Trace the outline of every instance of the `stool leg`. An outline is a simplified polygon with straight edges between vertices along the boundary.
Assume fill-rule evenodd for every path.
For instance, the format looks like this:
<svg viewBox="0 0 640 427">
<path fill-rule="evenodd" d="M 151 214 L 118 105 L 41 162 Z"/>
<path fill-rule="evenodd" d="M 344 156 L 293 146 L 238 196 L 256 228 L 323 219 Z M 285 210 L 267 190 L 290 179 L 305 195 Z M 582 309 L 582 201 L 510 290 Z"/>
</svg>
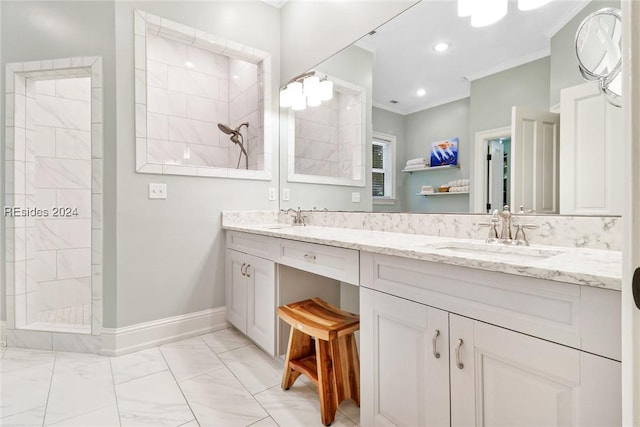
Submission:
<svg viewBox="0 0 640 427">
<path fill-rule="evenodd" d="M 336 397 L 338 404 L 347 399 L 352 399 L 359 407 L 359 362 L 355 338 L 353 334 L 349 334 L 329 341 L 334 368 L 335 388 Z"/>
<path fill-rule="evenodd" d="M 360 369 L 358 352 L 354 333 L 345 336 L 346 346 L 346 351 L 348 367 L 347 371 L 349 387 L 350 391 L 349 396 L 359 407 L 360 405 Z"/>
<path fill-rule="evenodd" d="M 318 390 L 320 401 L 321 419 L 323 424 L 328 426 L 333 422 L 338 405 L 335 392 L 335 387 L 334 368 L 331 356 L 330 342 L 316 339 L 316 355 L 318 378 Z"/>
<path fill-rule="evenodd" d="M 292 369 L 291 370 L 289 362 L 310 355 L 315 351 L 313 341 L 311 337 L 299 331 L 295 328 L 291 327 L 287 352 L 285 360 L 282 382 L 281 385 L 282 389 L 287 390 L 292 386 L 300 374 L 301 373 Z"/>
</svg>

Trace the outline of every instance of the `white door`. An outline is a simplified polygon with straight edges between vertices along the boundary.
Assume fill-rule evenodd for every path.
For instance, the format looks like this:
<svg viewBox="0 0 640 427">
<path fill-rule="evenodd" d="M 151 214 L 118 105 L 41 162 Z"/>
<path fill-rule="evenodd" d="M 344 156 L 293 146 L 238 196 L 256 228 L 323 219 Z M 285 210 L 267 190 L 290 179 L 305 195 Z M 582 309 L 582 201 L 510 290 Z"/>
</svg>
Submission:
<svg viewBox="0 0 640 427">
<path fill-rule="evenodd" d="M 449 360 L 447 339 L 448 335 L 448 316 L 446 312 L 400 298 L 361 287 L 360 294 L 361 338 L 361 348 L 373 350 L 361 353 L 361 425 L 366 426 L 449 426 Z"/>
<path fill-rule="evenodd" d="M 559 174 L 559 114 L 537 111 L 521 107 L 513 107 L 512 111 L 511 174 L 511 207 L 513 212 L 519 211 L 521 206 L 526 209 L 533 209 L 537 213 L 542 214 L 559 213 L 559 189 Z"/>
<path fill-rule="evenodd" d="M 452 426 L 617 426 L 621 424 L 620 383 L 621 363 L 487 324 L 451 314 L 450 319 L 451 395 Z"/>
<path fill-rule="evenodd" d="M 275 262 L 247 255 L 246 255 L 246 261 L 245 274 L 248 280 L 247 293 L 247 335 L 257 344 L 270 354 L 275 356 L 275 325 L 276 321 L 275 306 Z"/>
<path fill-rule="evenodd" d="M 624 129 L 623 146 L 624 193 L 625 206 L 624 213 L 624 238 L 622 296 L 622 328 L 623 394 L 623 425 L 628 426 L 640 426 L 640 311 L 634 301 L 632 289 L 632 279 L 635 269 L 640 268 L 640 224 L 637 220 L 640 216 L 640 133 L 640 89 L 640 1 L 622 1 L 623 42 L 624 52 L 631 55 L 623 55 L 623 101 Z"/>
<path fill-rule="evenodd" d="M 623 130 L 623 113 L 621 109 L 609 104 L 598 88 L 598 84 L 593 81 L 561 90 L 561 133 L 560 160 L 560 213 L 572 215 L 621 215 L 624 200 L 622 183 L 624 178 L 622 164 L 623 153 L 620 148 Z"/>
<path fill-rule="evenodd" d="M 489 189 L 489 203 L 492 207 L 488 210 L 491 212 L 496 209 L 502 210 L 503 206 L 505 203 L 503 194 L 505 185 L 504 175 L 505 171 L 504 160 L 504 150 L 503 145 L 500 140 L 493 140 L 488 142 L 490 156 L 489 179 L 490 184 Z"/>
<path fill-rule="evenodd" d="M 225 295 L 227 320 L 242 332 L 246 334 L 247 304 L 247 279 L 244 272 L 246 265 L 246 259 L 247 255 L 236 251 L 227 249 L 226 251 L 225 270 Z"/>
</svg>

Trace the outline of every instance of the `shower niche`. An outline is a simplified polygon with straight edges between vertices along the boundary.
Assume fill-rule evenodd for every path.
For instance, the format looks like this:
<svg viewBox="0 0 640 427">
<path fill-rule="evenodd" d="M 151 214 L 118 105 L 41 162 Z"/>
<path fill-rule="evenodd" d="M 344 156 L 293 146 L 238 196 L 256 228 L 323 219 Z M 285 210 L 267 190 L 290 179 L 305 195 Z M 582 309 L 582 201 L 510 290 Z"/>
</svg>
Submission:
<svg viewBox="0 0 640 427">
<path fill-rule="evenodd" d="M 271 56 L 267 53 L 136 9 L 134 13 L 136 160 L 136 172 L 147 173 L 258 179 L 270 179 L 272 159 L 271 147 L 274 129 L 270 122 L 271 94 Z"/>
</svg>

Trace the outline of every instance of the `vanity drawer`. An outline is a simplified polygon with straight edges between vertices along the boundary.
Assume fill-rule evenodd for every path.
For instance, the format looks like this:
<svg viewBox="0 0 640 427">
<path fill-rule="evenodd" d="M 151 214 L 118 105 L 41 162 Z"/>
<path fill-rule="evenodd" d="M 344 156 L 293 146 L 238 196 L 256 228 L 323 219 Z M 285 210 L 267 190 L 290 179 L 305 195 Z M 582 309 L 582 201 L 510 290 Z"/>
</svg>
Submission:
<svg viewBox="0 0 640 427">
<path fill-rule="evenodd" d="M 281 239 L 280 256 L 278 262 L 295 268 L 355 285 L 359 285 L 359 251 L 355 250 Z"/>
<path fill-rule="evenodd" d="M 233 231 L 226 231 L 226 248 L 233 249 L 248 254 L 254 255 L 269 260 L 277 261 L 278 248 L 279 244 L 277 238 Z"/>
</svg>

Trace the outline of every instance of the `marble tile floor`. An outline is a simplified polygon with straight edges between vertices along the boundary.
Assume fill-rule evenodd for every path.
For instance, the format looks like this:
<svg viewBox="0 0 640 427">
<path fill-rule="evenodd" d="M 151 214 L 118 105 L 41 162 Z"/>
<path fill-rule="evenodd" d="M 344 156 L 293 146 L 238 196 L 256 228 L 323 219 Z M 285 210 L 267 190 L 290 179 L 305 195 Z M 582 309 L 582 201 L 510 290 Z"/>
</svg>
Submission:
<svg viewBox="0 0 640 427">
<path fill-rule="evenodd" d="M 299 380 L 288 392 L 280 388 L 282 363 L 268 356 L 235 329 L 225 329 L 204 335 L 118 357 L 108 357 L 89 354 L 57 352 L 0 347 L 0 426 L 74 426 L 83 427 L 106 426 L 219 426 L 223 427 L 246 426 L 262 427 L 279 426 L 294 427 L 321 426 L 318 396 L 313 383 Z M 359 424 L 359 409 L 352 401 L 342 403 L 332 427 L 355 426 Z"/>
</svg>

